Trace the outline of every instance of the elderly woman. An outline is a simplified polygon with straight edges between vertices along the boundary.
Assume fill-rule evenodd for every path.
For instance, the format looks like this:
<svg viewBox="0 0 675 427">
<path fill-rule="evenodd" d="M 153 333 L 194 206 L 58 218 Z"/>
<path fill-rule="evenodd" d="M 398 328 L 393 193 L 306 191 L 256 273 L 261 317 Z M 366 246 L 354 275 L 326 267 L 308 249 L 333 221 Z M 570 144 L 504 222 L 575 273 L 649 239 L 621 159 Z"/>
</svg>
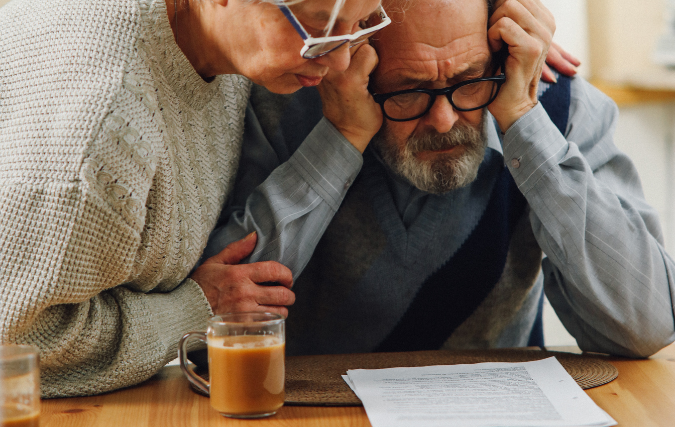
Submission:
<svg viewBox="0 0 675 427">
<path fill-rule="evenodd" d="M 349 47 L 386 23 L 376 11 L 380 0 L 304 0 L 286 7 L 269 1 L 227 0 L 15 0 L 0 9 L 0 342 L 33 344 L 40 349 L 43 397 L 97 394 L 144 381 L 175 356 L 177 341 L 186 331 L 204 328 L 206 319 L 218 308 L 219 289 L 206 291 L 186 277 L 198 259 L 233 183 L 238 163 L 250 80 L 280 93 L 318 84 L 331 71 L 336 84 L 324 83 L 325 103 L 335 113 L 328 119 L 352 144 L 366 143 L 381 125 L 377 122 L 359 122 L 360 112 L 351 106 L 349 115 L 341 105 L 376 108 L 366 90 L 367 77 L 378 59 L 367 42 L 352 49 L 352 68 Z M 265 263 L 223 272 L 257 282 L 292 283 L 290 271 L 279 264 Z M 325 36 L 328 30 L 331 36 L 359 34 L 317 43 L 311 38 Z"/>
</svg>

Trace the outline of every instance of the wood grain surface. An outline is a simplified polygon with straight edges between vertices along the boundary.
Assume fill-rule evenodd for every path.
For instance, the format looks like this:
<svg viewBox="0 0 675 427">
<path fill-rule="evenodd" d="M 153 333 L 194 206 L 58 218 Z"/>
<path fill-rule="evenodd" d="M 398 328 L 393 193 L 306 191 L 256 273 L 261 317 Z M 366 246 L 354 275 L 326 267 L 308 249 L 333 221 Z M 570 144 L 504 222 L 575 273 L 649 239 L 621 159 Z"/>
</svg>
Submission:
<svg viewBox="0 0 675 427">
<path fill-rule="evenodd" d="M 225 419 L 210 407 L 208 399 L 192 392 L 177 366 L 166 367 L 152 379 L 138 386 L 104 395 L 82 398 L 43 400 L 41 427 L 97 427 L 120 426 L 149 427 L 193 426 L 300 427 L 310 426 L 327 427 L 365 427 L 370 426 L 363 407 L 325 407 L 285 406 L 273 417 L 256 421 Z M 587 391 L 590 397 L 623 427 L 672 427 L 675 423 L 675 346 L 671 345 L 651 358 L 644 360 L 614 359 L 609 361 L 619 369 L 619 377 L 611 383 Z M 552 347 L 547 350 L 567 351 L 576 349 Z"/>
</svg>

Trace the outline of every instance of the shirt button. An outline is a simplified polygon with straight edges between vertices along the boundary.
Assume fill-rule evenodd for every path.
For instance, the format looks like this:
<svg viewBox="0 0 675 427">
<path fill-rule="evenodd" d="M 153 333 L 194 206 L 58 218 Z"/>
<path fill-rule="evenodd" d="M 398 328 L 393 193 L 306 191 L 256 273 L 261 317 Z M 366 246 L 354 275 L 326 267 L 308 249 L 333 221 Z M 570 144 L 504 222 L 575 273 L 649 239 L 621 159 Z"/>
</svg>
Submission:
<svg viewBox="0 0 675 427">
<path fill-rule="evenodd" d="M 511 165 L 514 169 L 518 169 L 520 166 L 520 160 L 516 158 L 515 158 L 511 160 Z"/>
</svg>

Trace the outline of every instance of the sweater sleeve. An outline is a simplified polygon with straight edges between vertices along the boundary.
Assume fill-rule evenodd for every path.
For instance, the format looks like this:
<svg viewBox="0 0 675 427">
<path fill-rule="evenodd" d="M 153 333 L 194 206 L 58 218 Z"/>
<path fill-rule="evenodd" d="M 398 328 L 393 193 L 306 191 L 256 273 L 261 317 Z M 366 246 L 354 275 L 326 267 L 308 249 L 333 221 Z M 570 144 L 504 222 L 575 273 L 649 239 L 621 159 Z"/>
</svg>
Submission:
<svg viewBox="0 0 675 427">
<path fill-rule="evenodd" d="M 0 167 L 12 173 L 1 174 L 0 187 L 0 342 L 30 344 L 39 348 L 41 361 L 41 389 L 43 397 L 74 396 L 97 394 L 143 382 L 175 356 L 178 341 L 185 332 L 204 328 L 211 311 L 207 301 L 198 285 L 189 279 L 171 286 L 164 284 L 159 292 L 154 280 L 144 283 L 135 280 L 144 265 L 139 257 L 147 243 L 143 240 L 148 197 L 152 193 L 156 160 L 152 147 L 143 142 L 149 131 L 142 135 L 136 130 L 142 111 L 119 109 L 113 104 L 98 127 L 99 131 L 88 141 L 72 133 L 45 136 L 29 127 L 12 132 L 13 143 L 0 143 Z"/>
<path fill-rule="evenodd" d="M 148 378 L 175 356 L 176 344 L 182 334 L 191 329 L 200 329 L 211 310 L 197 284 L 189 279 L 168 293 L 150 293 L 126 284 L 133 275 L 135 256 L 141 242 L 138 224 L 134 228 L 91 182 L 81 181 L 73 183 L 54 182 L 32 183 L 3 183 L 0 187 L 0 314 L 0 337 L 2 342 L 32 344 L 40 349 L 42 377 L 42 393 L 44 397 L 70 396 L 95 394 L 135 384 Z"/>
</svg>

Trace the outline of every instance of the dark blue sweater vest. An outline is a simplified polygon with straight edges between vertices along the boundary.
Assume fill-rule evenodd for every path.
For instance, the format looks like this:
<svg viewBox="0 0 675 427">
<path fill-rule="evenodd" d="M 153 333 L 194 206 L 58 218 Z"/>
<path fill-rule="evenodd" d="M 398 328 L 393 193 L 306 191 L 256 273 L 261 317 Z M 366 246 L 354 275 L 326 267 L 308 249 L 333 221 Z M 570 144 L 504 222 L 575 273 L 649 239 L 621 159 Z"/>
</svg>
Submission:
<svg viewBox="0 0 675 427">
<path fill-rule="evenodd" d="M 436 271 L 427 278 L 398 324 L 385 339 L 377 346 L 376 351 L 399 351 L 432 350 L 440 348 L 449 335 L 472 314 L 494 287 L 502 275 L 505 266 L 512 233 L 527 204 L 507 168 L 503 167 L 481 219 L 459 250 Z M 568 123 L 571 98 L 571 78 L 559 75 L 557 84 L 550 85 L 539 99 L 554 124 L 564 135 Z M 530 336 L 529 345 L 543 346 L 543 295 L 542 291 L 536 323 Z M 437 325 L 432 328 L 420 328 L 419 325 Z M 470 288 L 462 285 L 467 283 L 471 283 Z"/>
</svg>

